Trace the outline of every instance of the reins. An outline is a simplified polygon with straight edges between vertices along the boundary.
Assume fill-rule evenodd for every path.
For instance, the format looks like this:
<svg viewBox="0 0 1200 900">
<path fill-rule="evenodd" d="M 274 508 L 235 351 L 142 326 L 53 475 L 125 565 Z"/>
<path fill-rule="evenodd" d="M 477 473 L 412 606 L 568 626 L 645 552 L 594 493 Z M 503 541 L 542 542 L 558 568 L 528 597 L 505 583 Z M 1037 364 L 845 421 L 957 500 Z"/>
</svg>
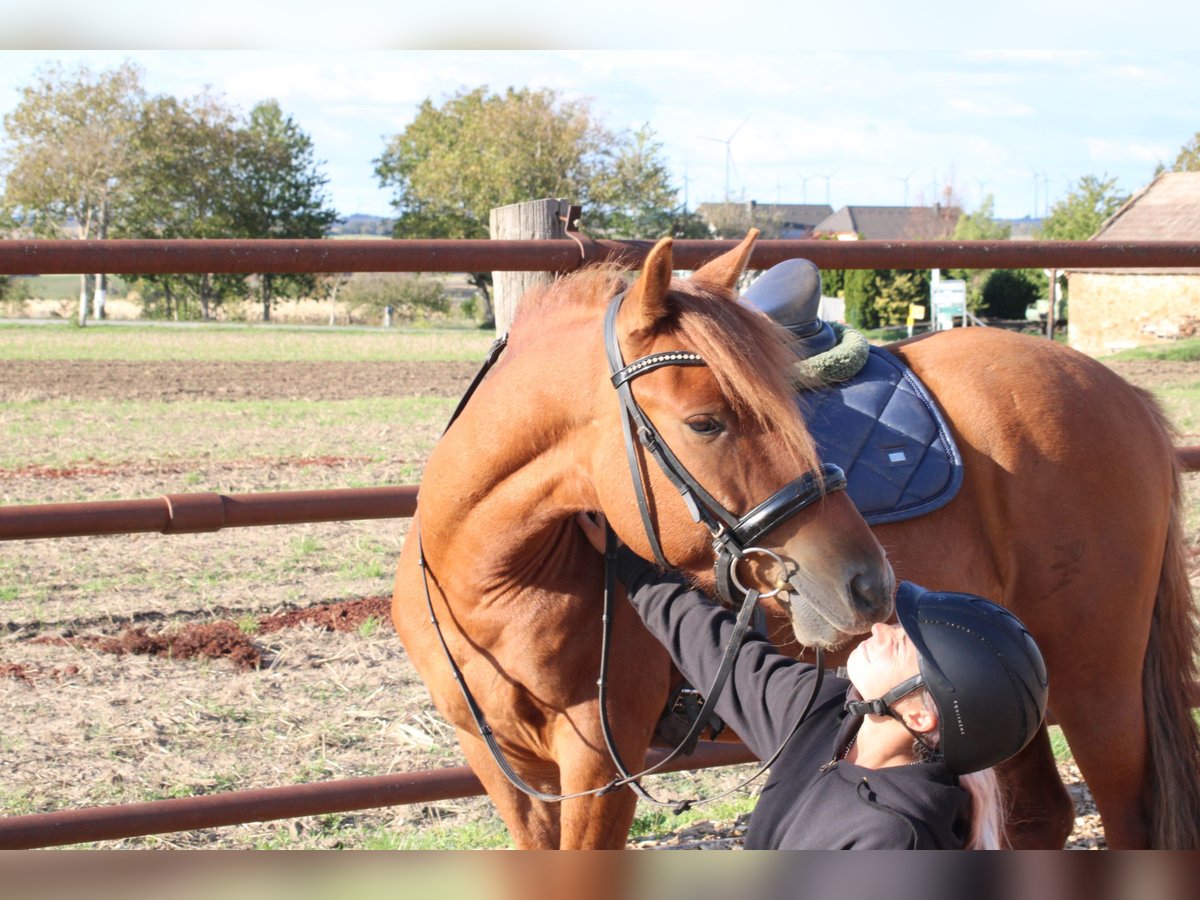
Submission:
<svg viewBox="0 0 1200 900">
<path fill-rule="evenodd" d="M 601 729 L 618 776 L 603 786 L 570 794 L 549 794 L 528 785 L 510 765 L 450 651 L 433 606 L 419 522 L 417 526 L 418 558 L 430 620 L 478 731 L 503 774 L 519 791 L 544 802 L 557 802 L 587 796 L 600 796 L 628 785 L 645 801 L 681 812 L 696 803 L 718 800 L 751 783 L 772 765 L 808 715 L 823 681 L 823 652 L 816 649 L 817 672 L 811 693 L 796 723 L 776 751 L 751 777 L 717 796 L 681 801 L 661 801 L 648 794 L 637 781 L 664 768 L 694 742 L 706 725 L 731 672 L 758 600 L 778 594 L 780 586 L 765 594 L 741 585 L 736 573 L 737 562 L 755 553 L 775 559 L 787 576 L 788 566 L 775 552 L 752 544 L 788 518 L 831 491 L 845 488 L 845 476 L 839 467 L 825 464 L 795 480 L 740 518 L 720 504 L 681 464 L 633 397 L 629 382 L 640 375 L 667 366 L 707 366 L 699 355 L 685 350 L 656 353 L 624 365 L 616 334 L 616 320 L 624 294 L 612 299 L 605 317 L 605 343 L 613 384 L 619 395 L 627 456 L 642 522 L 658 564 L 668 567 L 647 502 L 644 480 L 632 437 L 635 429 L 638 441 L 680 493 L 694 520 L 705 525 L 710 531 L 716 561 L 718 589 L 725 600 L 735 606 L 731 585 L 743 593 L 734 627 L 720 665 L 697 716 L 684 739 L 662 760 L 638 773 L 630 774 L 618 752 L 607 714 L 607 673 L 616 581 L 615 568 L 615 535 L 607 528 L 602 638 L 598 694 Z M 494 341 L 480 369 L 461 398 L 443 433 L 449 430 L 506 346 L 507 334 Z"/>
</svg>

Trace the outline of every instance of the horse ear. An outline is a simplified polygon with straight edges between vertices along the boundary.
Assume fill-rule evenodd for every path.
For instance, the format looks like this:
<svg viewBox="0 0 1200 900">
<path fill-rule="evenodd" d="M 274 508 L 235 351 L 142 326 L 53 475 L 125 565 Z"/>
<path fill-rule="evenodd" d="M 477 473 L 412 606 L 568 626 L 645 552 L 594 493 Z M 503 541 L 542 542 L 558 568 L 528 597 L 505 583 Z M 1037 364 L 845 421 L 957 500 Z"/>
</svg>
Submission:
<svg viewBox="0 0 1200 900">
<path fill-rule="evenodd" d="M 706 263 L 693 273 L 692 280 L 728 290 L 733 290 L 738 280 L 747 267 L 754 245 L 760 233 L 759 229 L 751 228 L 743 241 L 732 250 Z"/>
<path fill-rule="evenodd" d="M 655 244 L 647 256 L 640 275 L 629 289 L 622 307 L 629 310 L 631 332 L 649 333 L 670 313 L 670 306 L 668 298 L 673 269 L 673 242 L 671 238 L 664 238 Z"/>
</svg>

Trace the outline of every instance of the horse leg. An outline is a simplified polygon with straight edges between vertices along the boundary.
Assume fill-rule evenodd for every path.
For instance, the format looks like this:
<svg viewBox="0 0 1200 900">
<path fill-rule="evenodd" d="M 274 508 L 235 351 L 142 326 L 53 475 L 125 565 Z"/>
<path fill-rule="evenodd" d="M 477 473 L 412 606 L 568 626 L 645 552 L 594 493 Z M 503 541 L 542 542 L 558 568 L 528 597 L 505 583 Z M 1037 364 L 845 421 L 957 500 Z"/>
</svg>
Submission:
<svg viewBox="0 0 1200 900">
<path fill-rule="evenodd" d="M 1087 693 L 1078 686 L 1070 695 L 1075 699 L 1069 704 L 1055 705 L 1055 711 L 1076 761 L 1090 789 L 1103 822 L 1106 844 L 1111 849 L 1146 849 L 1152 844 L 1144 798 L 1149 795 L 1147 736 L 1138 672 L 1132 672 L 1123 677 L 1109 679 L 1114 691 L 1106 692 L 1094 682 Z M 1051 690 L 1058 692 L 1062 677 Z"/>
<path fill-rule="evenodd" d="M 625 847 L 636 809 L 637 798 L 631 787 L 623 787 L 603 796 L 590 795 L 562 802 L 560 849 L 621 849 Z M 608 784 L 616 774 L 606 754 L 598 755 L 595 749 L 580 740 L 574 748 L 559 752 L 563 793 L 586 791 Z M 622 754 L 632 771 L 640 771 L 643 754 L 629 752 Z"/>
<path fill-rule="evenodd" d="M 1007 840 L 1013 849 L 1062 849 L 1072 829 L 1074 817 L 1074 804 L 1058 773 L 1046 726 L 1043 724 L 1028 746 L 1007 762 L 998 767 L 997 772 L 1005 791 L 1005 801 L 1010 809 L 1006 832 Z"/>
<path fill-rule="evenodd" d="M 625 787 L 603 797 L 585 797 L 563 802 L 562 817 L 561 849 L 621 849 L 625 847 L 636 809 L 636 796 L 631 788 Z M 580 789 L 590 789 L 598 784 L 592 776 L 603 778 L 604 770 L 597 769 L 590 772 L 580 772 L 578 782 Z M 575 782 L 564 781 L 564 792 L 572 789 L 566 786 Z"/>
<path fill-rule="evenodd" d="M 557 849 L 559 845 L 560 819 L 558 804 L 547 803 L 532 797 L 515 787 L 498 767 L 487 744 L 474 732 L 458 729 L 458 740 L 467 761 L 480 780 L 508 829 L 516 849 Z M 559 786 L 556 778 L 533 778 L 522 774 L 530 786 L 548 793 L 557 793 Z"/>
</svg>

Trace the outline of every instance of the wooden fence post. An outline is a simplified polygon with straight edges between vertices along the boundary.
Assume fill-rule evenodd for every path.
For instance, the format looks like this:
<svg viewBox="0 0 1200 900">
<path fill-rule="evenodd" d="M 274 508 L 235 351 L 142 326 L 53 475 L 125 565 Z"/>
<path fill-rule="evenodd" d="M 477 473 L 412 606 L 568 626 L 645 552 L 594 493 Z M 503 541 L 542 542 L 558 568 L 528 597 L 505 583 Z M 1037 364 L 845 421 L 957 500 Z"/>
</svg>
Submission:
<svg viewBox="0 0 1200 900">
<path fill-rule="evenodd" d="M 571 203 L 565 199 L 540 199 L 492 209 L 490 213 L 490 238 L 498 240 L 532 240 L 566 238 L 565 220 Z M 555 276 L 550 272 L 498 271 L 493 273 L 493 295 L 496 331 L 498 335 L 506 333 L 511 325 L 519 298 L 533 285 L 549 283 Z"/>
</svg>

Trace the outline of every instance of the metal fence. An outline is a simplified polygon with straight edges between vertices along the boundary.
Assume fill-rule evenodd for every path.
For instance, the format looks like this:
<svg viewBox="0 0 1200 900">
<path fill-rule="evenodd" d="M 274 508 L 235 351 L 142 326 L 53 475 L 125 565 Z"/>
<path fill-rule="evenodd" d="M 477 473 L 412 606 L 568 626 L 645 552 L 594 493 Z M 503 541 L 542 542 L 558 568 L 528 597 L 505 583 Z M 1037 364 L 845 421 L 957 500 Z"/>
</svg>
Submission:
<svg viewBox="0 0 1200 900">
<path fill-rule="evenodd" d="M 160 273 L 549 271 L 564 272 L 597 262 L 610 261 L 637 266 L 653 242 L 592 240 L 575 233 L 570 240 L 515 241 L 191 240 L 167 241 L 0 241 L 0 274 Z M 0 819 L 0 849 L 23 849 L 456 798 L 482 793 L 480 784 L 468 768 L 456 768 L 5 818 Z M 417 486 L 233 495 L 180 493 L 154 499 L 0 507 L 0 541 L 144 532 L 197 533 L 226 528 L 412 516 L 416 507 Z M 767 241 L 756 243 L 751 265 L 763 269 L 789 258 L 804 257 L 825 268 L 1063 268 L 1200 267 L 1200 242 L 1017 242 Z M 739 744 L 708 744 L 677 768 L 697 768 L 751 761 L 748 752 Z M 734 241 L 676 241 L 674 265 L 687 270 L 736 245 Z M 1185 468 L 1200 471 L 1200 446 L 1176 450 Z"/>
</svg>

